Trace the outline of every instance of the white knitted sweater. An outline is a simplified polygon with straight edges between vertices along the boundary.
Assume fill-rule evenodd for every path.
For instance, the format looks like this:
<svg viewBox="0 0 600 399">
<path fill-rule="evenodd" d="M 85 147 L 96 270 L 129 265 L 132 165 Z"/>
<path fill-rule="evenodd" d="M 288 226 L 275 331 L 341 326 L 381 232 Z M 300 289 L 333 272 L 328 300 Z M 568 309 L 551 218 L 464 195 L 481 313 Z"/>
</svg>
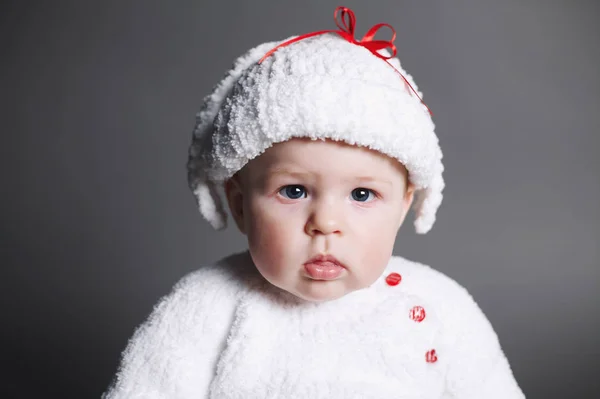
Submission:
<svg viewBox="0 0 600 399">
<path fill-rule="evenodd" d="M 148 319 L 135 332 L 123 354 L 118 372 L 103 399 L 306 398 L 498 399 L 518 399 L 525 398 L 514 377 L 491 324 L 466 290 L 447 276 L 425 265 L 399 257 L 392 257 L 384 273 L 372 286 L 349 294 L 337 300 L 317 304 L 302 301 L 266 282 L 255 269 L 247 252 L 227 257 L 214 265 L 202 268 L 187 275 L 156 306 Z M 396 272 L 402 280 L 396 285 L 387 284 L 387 276 Z"/>
</svg>

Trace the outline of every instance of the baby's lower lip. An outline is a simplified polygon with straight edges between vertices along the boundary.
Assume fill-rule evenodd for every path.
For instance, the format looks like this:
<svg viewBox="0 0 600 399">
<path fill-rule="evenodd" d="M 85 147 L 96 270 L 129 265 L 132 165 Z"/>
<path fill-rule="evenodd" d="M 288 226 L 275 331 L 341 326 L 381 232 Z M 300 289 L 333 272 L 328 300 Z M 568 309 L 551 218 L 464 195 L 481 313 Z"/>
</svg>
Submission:
<svg viewBox="0 0 600 399">
<path fill-rule="evenodd" d="M 334 262 L 328 261 L 321 262 L 314 262 L 308 263 L 304 265 L 306 272 L 310 278 L 317 280 L 332 280 L 337 278 L 340 276 L 344 269 L 342 266 Z"/>
</svg>

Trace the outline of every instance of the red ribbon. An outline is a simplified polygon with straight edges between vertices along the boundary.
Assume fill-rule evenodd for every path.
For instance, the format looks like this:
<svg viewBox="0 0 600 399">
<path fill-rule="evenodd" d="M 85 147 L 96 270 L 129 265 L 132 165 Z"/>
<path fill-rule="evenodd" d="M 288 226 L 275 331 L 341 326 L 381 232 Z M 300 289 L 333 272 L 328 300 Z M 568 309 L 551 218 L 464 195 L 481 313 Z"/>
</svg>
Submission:
<svg viewBox="0 0 600 399">
<path fill-rule="evenodd" d="M 361 40 L 356 40 L 354 36 L 356 20 L 354 12 L 350 8 L 339 6 L 334 13 L 334 19 L 339 30 L 325 30 L 313 32 L 296 37 L 280 44 L 265 54 L 258 62 L 259 64 L 280 48 L 305 39 L 327 33 L 337 33 L 349 42 L 366 48 L 376 56 L 387 62 L 402 78 L 404 82 L 421 101 L 431 115 L 434 115 L 426 104 L 425 104 L 416 91 L 408 81 L 388 60 L 396 56 L 397 50 L 394 41 L 396 37 L 396 33 L 393 27 L 386 23 L 379 23 L 370 28 Z M 382 27 L 387 27 L 391 29 L 392 33 L 392 37 L 390 41 L 380 40 L 373 40 L 376 34 Z M 389 48 L 392 54 L 391 56 L 382 55 L 378 51 L 385 48 Z M 341 25 L 338 19 L 338 12 L 341 11 Z"/>
</svg>

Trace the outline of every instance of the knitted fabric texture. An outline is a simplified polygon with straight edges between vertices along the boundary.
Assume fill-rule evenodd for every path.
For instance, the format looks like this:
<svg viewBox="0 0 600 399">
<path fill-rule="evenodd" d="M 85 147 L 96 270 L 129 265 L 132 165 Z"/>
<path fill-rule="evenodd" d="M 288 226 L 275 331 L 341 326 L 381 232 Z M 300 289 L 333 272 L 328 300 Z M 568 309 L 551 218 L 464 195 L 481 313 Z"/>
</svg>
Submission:
<svg viewBox="0 0 600 399">
<path fill-rule="evenodd" d="M 426 108 L 408 87 L 401 76 L 386 62 L 365 48 L 349 42 L 337 35 L 329 33 L 307 39 L 282 47 L 258 65 L 258 60 L 280 42 L 264 43 L 252 49 L 236 60 L 231 70 L 206 98 L 197 116 L 188 162 L 188 182 L 197 199 L 200 211 L 216 230 L 226 227 L 226 216 L 217 187 L 248 163 L 276 143 L 283 142 L 295 137 L 336 140 L 376 150 L 401 162 L 408 171 L 409 180 L 415 187 L 414 212 L 416 233 L 426 234 L 434 224 L 444 188 L 442 154 L 433 122 Z M 407 74 L 397 58 L 390 58 L 389 62 L 408 80 L 418 94 L 423 97 L 411 75 Z M 381 54 L 389 55 L 382 49 Z"/>
</svg>

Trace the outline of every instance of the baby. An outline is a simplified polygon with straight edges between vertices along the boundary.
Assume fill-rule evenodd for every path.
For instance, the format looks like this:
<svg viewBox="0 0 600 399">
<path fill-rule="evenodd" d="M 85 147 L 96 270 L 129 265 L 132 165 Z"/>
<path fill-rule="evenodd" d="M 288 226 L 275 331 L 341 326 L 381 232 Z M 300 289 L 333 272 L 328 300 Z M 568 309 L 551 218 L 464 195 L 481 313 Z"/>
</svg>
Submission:
<svg viewBox="0 0 600 399">
<path fill-rule="evenodd" d="M 310 398 L 503 399 L 524 398 L 489 321 L 465 289 L 449 277 L 425 265 L 392 254 L 395 238 L 410 208 L 414 207 L 416 232 L 423 234 L 432 229 L 444 186 L 442 156 L 430 114 L 412 77 L 400 65 L 393 42 L 373 39 L 382 24 L 376 25 L 360 40 L 354 39 L 354 13 L 340 6 L 335 15 L 339 30 L 316 32 L 280 42 L 261 44 L 240 57 L 205 102 L 197 117 L 188 163 L 189 181 L 203 215 L 217 230 L 226 226 L 226 215 L 218 190 L 222 186 L 235 224 L 248 239 L 248 250 L 203 267 L 182 278 L 134 334 L 123 353 L 119 370 L 103 399 L 280 398 Z"/>
</svg>

